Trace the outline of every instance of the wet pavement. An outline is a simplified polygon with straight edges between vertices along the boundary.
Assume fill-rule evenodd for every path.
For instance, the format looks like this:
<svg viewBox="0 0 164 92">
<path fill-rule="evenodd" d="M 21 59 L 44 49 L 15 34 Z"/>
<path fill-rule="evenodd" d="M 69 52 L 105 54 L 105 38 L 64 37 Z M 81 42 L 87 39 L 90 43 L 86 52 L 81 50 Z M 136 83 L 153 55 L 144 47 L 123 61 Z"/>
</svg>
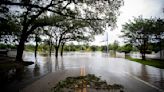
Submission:
<svg viewBox="0 0 164 92">
<path fill-rule="evenodd" d="M 30 88 L 31 83 L 36 84 L 39 80 L 41 83 L 41 79 L 54 80 L 52 84 L 56 83 L 60 78 L 64 78 L 68 76 L 75 76 L 80 75 L 80 69 L 81 67 L 85 67 L 85 73 L 88 74 L 94 74 L 97 76 L 101 76 L 102 79 L 105 80 L 110 84 L 120 84 L 124 86 L 125 90 L 125 92 L 162 92 L 161 88 L 162 89 L 164 90 L 164 69 L 161 69 L 141 64 L 127 60 L 123 58 L 113 58 L 103 53 L 99 52 L 86 53 L 80 52 L 72 52 L 68 53 L 65 53 L 62 59 L 60 56 L 57 60 L 53 55 L 50 59 L 50 57 L 37 56 L 39 58 L 35 59 L 33 54 L 31 53 L 26 53 L 24 60 L 30 61 L 34 61 L 36 63 L 35 64 L 25 67 L 24 67 L 22 76 L 18 79 L 13 81 L 9 84 L 8 84 L 6 88 L 11 90 L 14 92 L 15 90 L 15 92 L 19 90 L 26 89 Z M 55 79 L 51 77 L 54 75 Z M 60 70 L 60 76 L 58 73 Z M 48 77 L 51 76 L 50 78 Z M 16 84 L 18 85 L 13 85 Z"/>
</svg>

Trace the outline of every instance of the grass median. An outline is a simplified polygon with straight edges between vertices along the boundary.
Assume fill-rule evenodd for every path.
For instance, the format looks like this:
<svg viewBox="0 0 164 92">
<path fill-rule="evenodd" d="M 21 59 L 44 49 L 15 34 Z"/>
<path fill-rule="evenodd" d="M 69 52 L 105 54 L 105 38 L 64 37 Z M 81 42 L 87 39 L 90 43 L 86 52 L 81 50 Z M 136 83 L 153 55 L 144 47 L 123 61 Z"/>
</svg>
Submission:
<svg viewBox="0 0 164 92">
<path fill-rule="evenodd" d="M 130 57 L 126 59 L 137 62 L 142 64 L 151 66 L 159 68 L 164 69 L 164 61 L 160 60 L 155 60 L 149 59 L 145 60 L 132 58 L 130 58 Z"/>
</svg>

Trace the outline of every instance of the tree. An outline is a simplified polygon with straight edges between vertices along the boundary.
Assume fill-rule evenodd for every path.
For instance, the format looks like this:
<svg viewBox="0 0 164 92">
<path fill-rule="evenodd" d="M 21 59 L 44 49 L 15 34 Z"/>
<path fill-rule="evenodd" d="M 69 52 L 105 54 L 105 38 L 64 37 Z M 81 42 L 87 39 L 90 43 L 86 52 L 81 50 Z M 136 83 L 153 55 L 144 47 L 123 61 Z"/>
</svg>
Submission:
<svg viewBox="0 0 164 92">
<path fill-rule="evenodd" d="M 92 45 L 94 46 L 90 46 L 92 52 L 93 51 L 99 51 L 99 46 Z"/>
<path fill-rule="evenodd" d="M 144 19 L 141 17 L 137 17 L 139 18 L 134 18 L 134 20 L 124 24 L 123 27 L 122 32 L 124 33 L 123 37 L 125 37 L 126 42 L 131 44 L 131 43 L 139 49 L 142 56 L 142 59 L 145 60 L 145 55 L 148 48 L 148 43 L 151 42 L 152 35 L 151 33 L 154 28 L 153 29 L 154 21 L 153 19 Z"/>
<path fill-rule="evenodd" d="M 51 12 L 52 12 L 56 15 L 65 16 L 65 19 L 78 19 L 87 20 L 94 30 L 95 31 L 100 31 L 101 33 L 102 29 L 106 26 L 107 23 L 110 26 L 114 26 L 114 25 L 116 22 L 116 17 L 118 14 L 118 10 L 123 3 L 122 0 L 111 0 L 113 1 L 107 0 L 101 0 L 97 1 L 91 0 L 87 1 L 75 0 L 46 0 L 48 1 L 42 0 L 3 0 L 1 1 L 0 2 L 0 7 L 5 6 L 7 6 L 5 8 L 9 9 L 8 5 L 9 6 L 11 7 L 16 6 L 21 10 L 19 11 L 15 10 L 17 15 L 18 15 L 18 20 L 19 20 L 22 27 L 21 34 L 19 41 L 19 44 L 17 48 L 17 52 L 16 61 L 23 61 L 22 58 L 25 43 L 30 34 L 32 34 L 34 30 L 39 26 L 34 24 L 34 22 L 48 11 Z M 73 5 L 73 7 L 70 7 L 70 5 Z M 83 7 L 86 6 L 88 7 Z"/>
<path fill-rule="evenodd" d="M 124 54 L 130 53 L 133 49 L 133 45 L 131 44 L 127 44 L 123 46 L 122 51 L 126 53 Z"/>
<path fill-rule="evenodd" d="M 73 41 L 85 41 L 83 40 L 87 41 L 85 40 L 89 41 L 89 40 L 94 37 L 91 37 L 90 34 L 91 34 L 90 31 L 85 29 L 85 27 L 88 27 L 88 24 L 84 21 L 79 21 L 81 20 L 77 21 L 78 20 L 72 21 L 73 20 L 69 21 L 64 21 L 58 25 L 57 23 L 57 27 L 53 27 L 53 32 L 52 34 L 53 40 L 52 40 L 55 46 L 55 56 L 58 57 L 58 52 L 61 45 L 61 55 L 62 57 L 63 49 L 63 48 L 66 42 Z"/>
<path fill-rule="evenodd" d="M 37 55 L 39 43 L 41 43 L 43 39 L 40 37 L 43 36 L 43 32 L 42 28 L 37 28 L 35 32 L 33 33 L 28 37 L 27 42 L 31 42 L 31 41 L 35 42 L 34 53 L 35 59 L 37 56 Z"/>
<path fill-rule="evenodd" d="M 35 59 L 37 57 L 38 45 L 38 43 L 42 41 L 42 40 L 39 33 L 35 33 Z"/>
<path fill-rule="evenodd" d="M 160 55 L 160 59 L 162 59 L 161 55 L 162 57 L 162 51 L 161 50 L 163 49 L 162 46 L 163 43 L 162 43 L 164 39 L 164 19 L 162 19 L 158 18 L 157 20 L 156 18 L 153 28 L 152 32 L 151 30 L 152 35 L 152 39 L 155 41 L 152 43 L 157 43 L 159 47 Z M 155 30 L 155 31 L 154 32 L 154 30 Z"/>
<path fill-rule="evenodd" d="M 54 27 L 49 26 L 47 27 L 43 27 L 44 33 L 47 37 L 48 35 L 48 38 L 46 39 L 44 39 L 45 44 L 48 45 L 49 51 L 49 55 L 51 58 L 51 54 L 53 49 L 53 44 L 54 46 L 53 41 L 53 32 L 52 28 Z"/>
<path fill-rule="evenodd" d="M 119 46 L 119 42 L 115 40 L 112 46 L 112 48 L 116 53 L 116 49 L 117 50 Z"/>
<path fill-rule="evenodd" d="M 114 56 L 116 56 L 116 51 L 118 50 L 119 46 L 119 42 L 115 40 L 113 43 L 114 44 L 109 44 L 108 46 L 110 50 L 114 50 L 113 51 Z"/>
<path fill-rule="evenodd" d="M 73 41 L 76 42 L 74 41 L 79 42 L 87 42 L 93 40 L 93 35 L 91 35 L 91 34 L 87 29 L 86 31 L 84 26 L 79 27 L 81 26 L 77 27 L 79 25 L 74 25 L 76 26 L 69 28 L 68 26 L 68 30 L 69 30 L 67 33 L 63 34 L 62 35 L 61 41 L 62 39 L 61 44 L 61 56 L 63 56 L 64 45 L 68 42 L 71 42 Z"/>
<path fill-rule="evenodd" d="M 130 53 L 133 49 L 133 45 L 131 44 L 126 44 L 124 45 L 119 47 L 118 49 L 120 52 L 124 52 L 125 54 L 125 59 L 128 55 L 128 53 Z"/>
</svg>

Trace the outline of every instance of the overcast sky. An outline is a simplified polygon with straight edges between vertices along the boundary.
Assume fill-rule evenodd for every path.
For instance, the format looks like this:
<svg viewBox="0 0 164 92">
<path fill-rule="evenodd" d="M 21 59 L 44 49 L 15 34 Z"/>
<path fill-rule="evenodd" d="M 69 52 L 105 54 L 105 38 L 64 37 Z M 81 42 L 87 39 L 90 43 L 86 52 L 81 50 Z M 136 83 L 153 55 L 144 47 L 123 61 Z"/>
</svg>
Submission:
<svg viewBox="0 0 164 92">
<path fill-rule="evenodd" d="M 164 18 L 163 7 L 164 9 L 164 0 L 124 0 L 124 6 L 122 6 L 120 10 L 121 12 L 120 16 L 118 17 L 117 24 L 118 28 L 114 29 L 116 30 L 110 31 L 110 29 L 107 29 L 104 35 L 100 35 L 95 37 L 95 41 L 90 44 L 95 45 L 103 45 L 107 43 L 105 42 L 101 42 L 107 38 L 107 32 L 108 34 L 108 43 L 113 43 L 115 39 L 116 40 L 119 41 L 120 45 L 121 45 L 125 44 L 123 43 L 123 39 L 118 37 L 121 35 L 121 25 L 128 21 L 129 20 L 134 18 L 132 17 L 137 17 L 142 15 L 145 18 L 155 17 L 159 17 Z"/>
</svg>

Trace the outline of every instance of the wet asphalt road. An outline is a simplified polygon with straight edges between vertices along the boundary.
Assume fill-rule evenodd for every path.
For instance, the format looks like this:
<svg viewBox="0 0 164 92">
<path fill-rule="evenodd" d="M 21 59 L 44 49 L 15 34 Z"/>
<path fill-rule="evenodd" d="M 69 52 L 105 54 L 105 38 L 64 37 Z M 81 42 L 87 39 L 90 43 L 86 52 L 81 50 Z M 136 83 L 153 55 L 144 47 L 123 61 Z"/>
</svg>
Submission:
<svg viewBox="0 0 164 92">
<path fill-rule="evenodd" d="M 37 82 L 34 81 L 30 83 L 26 84 L 29 80 L 36 79 L 42 82 L 41 80 L 45 78 L 47 81 L 51 79 L 55 82 L 61 78 L 64 78 L 70 76 L 74 76 L 81 75 L 81 68 L 82 66 L 86 74 L 94 74 L 97 76 L 101 76 L 101 80 L 105 80 L 110 84 L 120 84 L 124 86 L 124 88 L 125 92 L 164 92 L 162 89 L 164 89 L 164 70 L 162 69 L 156 68 L 149 66 L 144 65 L 124 59 L 125 58 L 113 58 L 103 53 L 99 52 L 86 53 L 80 52 L 73 52 L 69 53 L 65 53 L 63 58 L 59 57 L 57 60 L 55 57 L 48 57 L 38 56 L 37 60 L 35 60 L 34 55 L 31 53 L 26 53 L 24 59 L 29 61 L 33 61 L 36 63 L 25 68 L 24 75 L 24 76 L 21 81 L 17 82 L 18 85 L 21 84 L 25 85 L 19 89 L 25 88 L 24 89 L 30 90 L 31 85 L 36 83 L 37 86 Z M 61 75 L 58 75 L 57 71 L 61 71 Z M 42 86 L 45 85 L 44 87 L 46 87 L 46 85 L 44 84 L 46 80 L 45 80 Z M 53 79 L 54 76 L 57 79 Z M 48 77 L 51 76 L 50 78 Z"/>
</svg>

